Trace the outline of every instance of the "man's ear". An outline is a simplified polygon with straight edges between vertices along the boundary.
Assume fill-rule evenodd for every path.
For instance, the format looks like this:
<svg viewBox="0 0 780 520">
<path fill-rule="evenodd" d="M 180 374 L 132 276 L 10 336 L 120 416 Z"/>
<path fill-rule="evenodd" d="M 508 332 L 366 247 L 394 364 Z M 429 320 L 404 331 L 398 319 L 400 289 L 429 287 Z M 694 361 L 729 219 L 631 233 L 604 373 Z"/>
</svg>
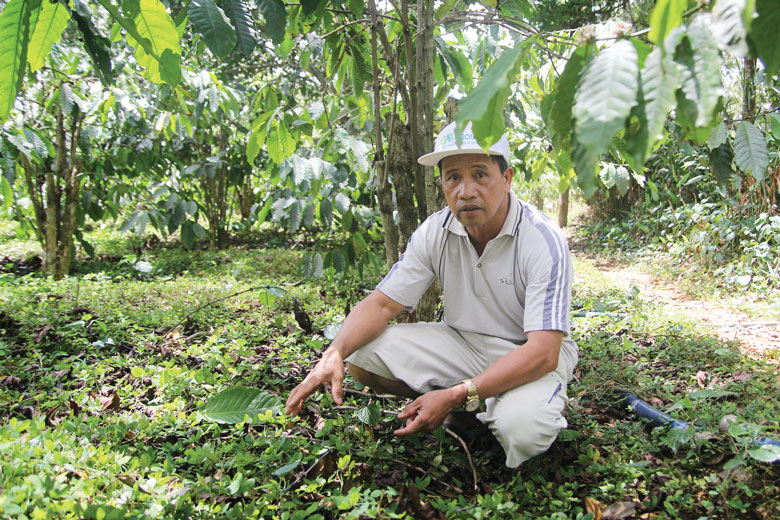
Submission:
<svg viewBox="0 0 780 520">
<path fill-rule="evenodd" d="M 514 175 L 514 171 L 513 168 L 509 167 L 504 171 L 504 176 L 506 184 L 507 192 L 512 189 L 511 188 L 512 180 Z"/>
</svg>

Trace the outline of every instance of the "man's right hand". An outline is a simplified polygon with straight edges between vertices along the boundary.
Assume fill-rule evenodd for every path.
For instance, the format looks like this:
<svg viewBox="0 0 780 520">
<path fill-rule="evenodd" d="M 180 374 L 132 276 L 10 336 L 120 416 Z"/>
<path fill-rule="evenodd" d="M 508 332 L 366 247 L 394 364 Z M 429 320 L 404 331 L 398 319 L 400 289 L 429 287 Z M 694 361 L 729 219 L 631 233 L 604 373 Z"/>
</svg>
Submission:
<svg viewBox="0 0 780 520">
<path fill-rule="evenodd" d="M 315 367 L 307 376 L 302 383 L 295 387 L 291 392 L 286 403 L 285 413 L 293 417 L 299 413 L 308 397 L 321 386 L 325 384 L 330 384 L 334 402 L 340 405 L 343 401 L 343 390 L 342 386 L 344 375 L 344 362 L 342 356 L 337 349 L 330 348 L 324 352 L 322 357 Z"/>
</svg>

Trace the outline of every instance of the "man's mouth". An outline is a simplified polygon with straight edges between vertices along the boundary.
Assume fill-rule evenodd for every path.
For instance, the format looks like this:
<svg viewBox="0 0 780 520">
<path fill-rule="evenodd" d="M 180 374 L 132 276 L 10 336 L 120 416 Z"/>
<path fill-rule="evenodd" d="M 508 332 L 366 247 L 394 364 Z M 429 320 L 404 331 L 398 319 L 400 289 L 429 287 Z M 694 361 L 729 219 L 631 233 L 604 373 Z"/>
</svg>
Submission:
<svg viewBox="0 0 780 520">
<path fill-rule="evenodd" d="M 459 213 L 462 215 L 468 215 L 473 214 L 481 210 L 481 208 L 477 206 L 469 205 L 467 206 L 462 206 L 460 209 Z"/>
</svg>

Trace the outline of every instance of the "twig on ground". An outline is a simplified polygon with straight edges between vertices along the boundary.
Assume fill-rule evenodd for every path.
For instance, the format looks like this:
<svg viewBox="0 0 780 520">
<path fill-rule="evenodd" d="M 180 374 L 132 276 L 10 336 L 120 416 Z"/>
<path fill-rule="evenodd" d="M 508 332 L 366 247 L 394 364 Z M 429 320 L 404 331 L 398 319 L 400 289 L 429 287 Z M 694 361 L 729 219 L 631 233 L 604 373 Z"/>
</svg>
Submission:
<svg viewBox="0 0 780 520">
<path fill-rule="evenodd" d="M 251 291 L 262 289 L 277 289 L 289 294 L 286 290 L 277 286 L 263 285 L 265 286 L 258 286 L 243 290 L 224 297 L 209 301 L 201 305 L 183 317 L 178 322 L 168 329 L 162 337 L 162 339 L 166 339 L 177 327 L 195 313 L 204 308 L 211 305 L 234 297 Z"/>
<path fill-rule="evenodd" d="M 284 495 L 289 491 L 297 487 L 302 483 L 304 478 L 308 477 L 310 472 L 314 469 L 317 465 L 322 463 L 326 457 L 331 456 L 332 453 L 330 448 L 326 448 L 324 453 L 312 464 L 304 471 L 298 475 L 292 483 L 280 492 L 280 495 Z"/>
<path fill-rule="evenodd" d="M 342 390 L 346 393 L 382 399 L 396 399 L 399 397 L 391 394 L 376 394 L 372 392 L 364 392 L 345 388 Z"/>
<path fill-rule="evenodd" d="M 449 428 L 445 428 L 444 431 L 451 436 L 457 440 L 461 445 L 466 453 L 469 464 L 472 471 L 474 490 L 476 493 L 478 490 L 478 479 L 476 470 L 474 465 L 472 459 L 470 452 L 467 445 L 463 439 Z"/>
</svg>

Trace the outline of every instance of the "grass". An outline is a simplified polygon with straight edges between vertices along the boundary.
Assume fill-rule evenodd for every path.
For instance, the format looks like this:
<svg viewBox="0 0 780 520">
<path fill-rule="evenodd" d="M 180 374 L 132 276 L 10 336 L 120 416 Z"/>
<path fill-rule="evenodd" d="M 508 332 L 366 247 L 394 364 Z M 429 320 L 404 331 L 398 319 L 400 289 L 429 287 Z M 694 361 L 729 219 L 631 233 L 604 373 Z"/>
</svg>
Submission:
<svg viewBox="0 0 780 520">
<path fill-rule="evenodd" d="M 251 424 L 223 425 L 206 420 L 201 412 L 219 391 L 236 385 L 256 387 L 283 400 L 328 343 L 322 330 L 344 318 L 344 312 L 381 278 L 378 271 L 340 277 L 329 271 L 321 280 L 301 280 L 295 269 L 302 250 L 257 247 L 265 237 L 226 251 L 186 251 L 165 243 L 145 249 L 142 242 L 97 229 L 91 237 L 103 259 L 78 262 L 78 274 L 57 282 L 5 268 L 0 280 L 0 516 L 24 518 L 595 518 L 594 512 L 632 509 L 647 518 L 778 518 L 780 511 L 779 467 L 759 461 L 749 435 L 780 438 L 780 395 L 775 368 L 742 357 L 735 346 L 723 343 L 634 294 L 617 289 L 586 260 L 578 261 L 573 308 L 619 313 L 626 317 L 574 318 L 575 336 L 582 353 L 570 391 L 569 425 L 549 451 L 514 470 L 505 469 L 500 447 L 490 438 L 481 439 L 469 449 L 477 475 L 475 483 L 465 449 L 441 430 L 407 439 L 392 436 L 403 401 L 375 396 L 348 379 L 345 405 L 335 407 L 327 393 L 318 393 L 298 419 L 268 413 Z M 650 429 L 622 406 L 619 390 L 629 389 L 696 427 L 686 431 Z M 266 299 L 260 288 L 197 310 L 202 304 L 249 288 L 271 285 L 288 291 Z M 0 240 L 14 245 L 11 262 L 20 263 L 35 247 L 5 235 Z M 295 320 L 293 298 L 297 298 L 313 323 L 313 333 L 305 333 Z M 739 424 L 722 434 L 717 427 L 725 414 L 737 415 Z M 148 274 L 136 268 L 138 260 L 151 264 Z"/>
</svg>

